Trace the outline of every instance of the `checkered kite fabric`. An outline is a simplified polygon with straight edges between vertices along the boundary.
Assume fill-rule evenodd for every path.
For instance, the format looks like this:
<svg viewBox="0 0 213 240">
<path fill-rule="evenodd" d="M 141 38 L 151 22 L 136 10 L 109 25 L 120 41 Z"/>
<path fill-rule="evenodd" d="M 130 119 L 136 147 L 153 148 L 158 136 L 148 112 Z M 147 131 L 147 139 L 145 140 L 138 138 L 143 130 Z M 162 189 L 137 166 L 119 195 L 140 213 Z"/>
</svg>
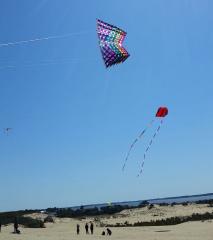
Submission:
<svg viewBox="0 0 213 240">
<path fill-rule="evenodd" d="M 110 66 L 124 62 L 129 56 L 129 54 L 122 45 L 123 42 L 126 35 L 126 32 L 114 26 L 97 19 L 97 31 L 99 39 L 99 43 L 103 59 L 105 63 L 106 67 L 110 67 Z"/>
</svg>

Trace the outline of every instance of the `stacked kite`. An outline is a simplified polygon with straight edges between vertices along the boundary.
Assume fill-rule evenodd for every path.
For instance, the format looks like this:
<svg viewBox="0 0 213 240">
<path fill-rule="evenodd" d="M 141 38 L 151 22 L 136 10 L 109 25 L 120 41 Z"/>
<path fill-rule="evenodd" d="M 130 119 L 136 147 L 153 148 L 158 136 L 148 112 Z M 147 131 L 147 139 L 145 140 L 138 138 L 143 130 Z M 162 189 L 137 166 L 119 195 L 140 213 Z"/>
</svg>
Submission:
<svg viewBox="0 0 213 240">
<path fill-rule="evenodd" d="M 103 59 L 107 68 L 115 64 L 118 64 L 123 62 L 129 57 L 129 53 L 123 48 L 122 44 L 126 35 L 126 32 L 114 26 L 97 19 L 97 31 L 99 39 L 99 43 Z"/>
</svg>

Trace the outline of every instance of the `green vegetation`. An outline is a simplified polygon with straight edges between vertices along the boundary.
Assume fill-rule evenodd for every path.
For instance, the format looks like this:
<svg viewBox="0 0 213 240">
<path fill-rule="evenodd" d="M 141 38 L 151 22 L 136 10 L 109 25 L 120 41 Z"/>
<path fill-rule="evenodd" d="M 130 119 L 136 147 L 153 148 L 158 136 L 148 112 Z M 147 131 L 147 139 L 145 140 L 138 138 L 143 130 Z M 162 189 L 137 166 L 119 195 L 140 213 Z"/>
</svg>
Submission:
<svg viewBox="0 0 213 240">
<path fill-rule="evenodd" d="M 173 217 L 159 220 L 147 222 L 138 222 L 131 224 L 127 222 L 126 222 L 123 224 L 117 223 L 114 225 L 106 225 L 106 227 L 126 227 L 143 226 L 158 226 L 171 225 L 175 225 L 180 224 L 185 222 L 194 221 L 199 221 L 212 220 L 213 218 L 213 212 L 211 213 L 207 212 L 203 214 L 192 214 L 191 216 L 181 217 Z"/>
<path fill-rule="evenodd" d="M 49 216 L 48 216 L 44 219 L 44 223 L 54 223 L 54 221 L 53 217 Z"/>
<path fill-rule="evenodd" d="M 125 209 L 131 209 L 134 207 L 130 207 L 127 205 L 116 205 L 112 206 L 108 206 L 99 208 L 96 207 L 92 208 L 85 208 L 81 207 L 80 209 L 73 210 L 72 208 L 60 209 L 55 209 L 56 211 L 56 216 L 61 218 L 68 217 L 73 218 L 78 217 L 91 216 L 95 216 L 109 214 L 113 214 L 118 213 Z"/>
<path fill-rule="evenodd" d="M 196 204 L 209 204 L 209 206 L 212 206 L 213 204 L 213 199 L 208 199 L 210 200 L 201 200 L 196 202 Z"/>
<path fill-rule="evenodd" d="M 14 223 L 14 219 L 17 218 L 18 222 L 18 224 L 22 225 L 26 227 L 33 228 L 44 228 L 45 226 L 43 221 L 42 220 L 34 219 L 30 217 L 24 217 L 23 215 L 27 214 L 31 214 L 36 212 L 40 212 L 40 210 L 21 210 L 23 211 L 18 211 L 8 212 L 0 213 L 0 221 L 2 225 L 12 224 Z"/>
<path fill-rule="evenodd" d="M 38 219 L 34 219 L 30 217 L 21 217 L 19 218 L 18 219 L 18 223 L 26 227 L 31 228 L 45 228 L 44 222 L 43 221 Z"/>
</svg>

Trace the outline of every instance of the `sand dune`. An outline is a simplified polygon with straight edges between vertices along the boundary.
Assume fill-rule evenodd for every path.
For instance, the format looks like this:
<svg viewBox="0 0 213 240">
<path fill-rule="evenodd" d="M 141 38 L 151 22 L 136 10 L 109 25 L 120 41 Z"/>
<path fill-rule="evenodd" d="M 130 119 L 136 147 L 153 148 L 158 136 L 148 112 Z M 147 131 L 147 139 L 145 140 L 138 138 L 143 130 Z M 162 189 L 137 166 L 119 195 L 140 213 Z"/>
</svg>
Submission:
<svg viewBox="0 0 213 240">
<path fill-rule="evenodd" d="M 118 214 L 111 216 L 99 216 L 96 220 L 95 224 L 94 235 L 86 235 L 84 228 L 85 223 L 95 219 L 93 218 L 88 218 L 79 220 L 64 218 L 63 219 L 55 218 L 55 223 L 46 223 L 46 228 L 41 229 L 33 229 L 20 227 L 21 235 L 12 234 L 13 229 L 13 225 L 3 226 L 0 235 L 0 239 L 5 240 L 51 240 L 73 240 L 77 239 L 82 240 L 86 239 L 88 240 L 109 239 L 107 238 L 114 239 L 130 240 L 132 239 L 139 240 L 143 239 L 150 240 L 213 240 L 213 221 L 197 222 L 189 222 L 177 225 L 170 226 L 146 227 L 129 227 L 111 228 L 112 232 L 112 236 L 102 236 L 101 232 L 105 230 L 105 227 L 100 227 L 100 222 L 113 224 L 118 222 L 122 223 L 126 221 L 130 222 L 143 221 L 149 221 L 153 219 L 165 218 L 175 216 L 185 216 L 190 215 L 193 213 L 199 213 L 212 212 L 212 208 L 207 207 L 207 205 L 198 205 L 192 204 L 188 206 L 177 205 L 172 207 L 170 206 L 163 207 L 157 206 L 149 210 L 147 208 L 142 208 L 130 210 L 125 210 Z M 47 215 L 43 214 L 33 214 L 31 217 L 44 219 L 43 218 Z M 80 235 L 76 235 L 76 224 L 80 223 Z"/>
<path fill-rule="evenodd" d="M 195 213 L 203 214 L 204 213 L 213 211 L 213 209 L 207 206 L 209 205 L 206 204 L 189 204 L 191 205 L 184 206 L 180 205 L 168 206 L 164 206 L 154 205 L 154 208 L 150 209 L 147 207 L 135 209 L 132 209 L 124 210 L 120 213 L 112 215 L 114 216 L 108 217 L 101 217 L 101 222 L 108 224 L 125 223 L 123 222 L 128 221 L 130 223 L 132 223 L 140 221 L 148 221 L 162 219 L 173 217 L 178 217 L 189 216 Z"/>
</svg>

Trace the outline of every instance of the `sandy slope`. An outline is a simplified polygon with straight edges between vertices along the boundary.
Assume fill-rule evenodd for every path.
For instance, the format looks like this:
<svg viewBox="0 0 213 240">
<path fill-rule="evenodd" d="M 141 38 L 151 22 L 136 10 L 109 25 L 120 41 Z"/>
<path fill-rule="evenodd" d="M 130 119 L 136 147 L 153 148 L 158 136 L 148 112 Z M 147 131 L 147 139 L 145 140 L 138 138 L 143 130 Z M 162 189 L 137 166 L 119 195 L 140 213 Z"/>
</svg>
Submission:
<svg viewBox="0 0 213 240">
<path fill-rule="evenodd" d="M 12 229 L 12 226 L 8 226 L 3 228 L 3 230 L 0 234 L 0 239 L 5 240 L 11 240 L 15 239 L 20 240 L 65 240 L 77 239 L 81 240 L 86 239 L 90 240 L 92 239 L 96 240 L 101 239 L 125 239 L 129 240 L 133 239 L 138 240 L 144 239 L 149 240 L 206 240 L 213 240 L 213 222 L 196 222 L 180 224 L 180 225 L 161 227 L 142 227 L 120 228 L 112 228 L 113 233 L 112 236 L 101 236 L 101 232 L 105 229 L 100 227 L 95 228 L 95 232 L 93 236 L 91 235 L 87 235 L 83 232 L 78 236 L 75 233 L 75 223 L 77 223 L 73 221 L 67 220 L 60 223 L 50 224 L 47 225 L 47 228 L 43 229 L 26 229 L 28 228 L 21 229 L 22 233 L 21 235 L 15 235 L 11 233 Z"/>
<path fill-rule="evenodd" d="M 100 218 L 101 222 L 110 224 L 123 223 L 127 221 L 130 223 L 134 223 L 140 221 L 148 221 L 173 217 L 189 216 L 193 214 L 194 213 L 198 213 L 202 214 L 208 212 L 212 212 L 213 208 L 208 207 L 206 204 L 191 204 L 187 206 L 178 205 L 172 206 L 164 206 L 154 205 L 154 208 L 153 208 L 149 210 L 148 207 L 141 208 L 135 209 L 123 210 L 122 212 L 109 217 L 109 216 Z"/>
<path fill-rule="evenodd" d="M 79 239 L 80 240 L 86 239 L 90 240 L 107 239 L 124 239 L 132 240 L 130 239 L 140 240 L 144 239 L 149 240 L 213 240 L 213 221 L 197 222 L 190 222 L 173 226 L 149 227 L 135 227 L 115 228 L 111 228 L 113 233 L 112 236 L 101 236 L 101 232 L 106 229 L 99 226 L 100 222 L 104 222 L 114 223 L 127 221 L 131 222 L 140 221 L 148 221 L 152 219 L 163 218 L 174 216 L 185 216 L 190 215 L 193 213 L 199 213 L 212 212 L 213 210 L 205 205 L 192 205 L 184 207 L 180 205 L 172 207 L 162 207 L 156 206 L 153 209 L 149 210 L 145 208 L 130 210 L 126 210 L 114 216 L 107 217 L 105 216 L 99 217 L 99 222 L 96 222 L 97 226 L 95 228 L 94 235 L 86 235 L 84 229 L 84 223 L 94 219 L 89 218 L 81 220 L 67 219 L 55 219 L 55 224 L 46 224 L 46 228 L 42 229 L 19 228 L 23 234 L 19 235 L 12 234 L 13 229 L 12 225 L 2 227 L 2 231 L 0 234 L 0 240 L 11 240 L 15 239 L 20 240 L 73 240 Z M 79 223 L 81 227 L 81 231 L 79 236 L 76 235 L 76 224 Z M 33 217 L 43 218 L 46 215 L 34 214 Z"/>
</svg>

